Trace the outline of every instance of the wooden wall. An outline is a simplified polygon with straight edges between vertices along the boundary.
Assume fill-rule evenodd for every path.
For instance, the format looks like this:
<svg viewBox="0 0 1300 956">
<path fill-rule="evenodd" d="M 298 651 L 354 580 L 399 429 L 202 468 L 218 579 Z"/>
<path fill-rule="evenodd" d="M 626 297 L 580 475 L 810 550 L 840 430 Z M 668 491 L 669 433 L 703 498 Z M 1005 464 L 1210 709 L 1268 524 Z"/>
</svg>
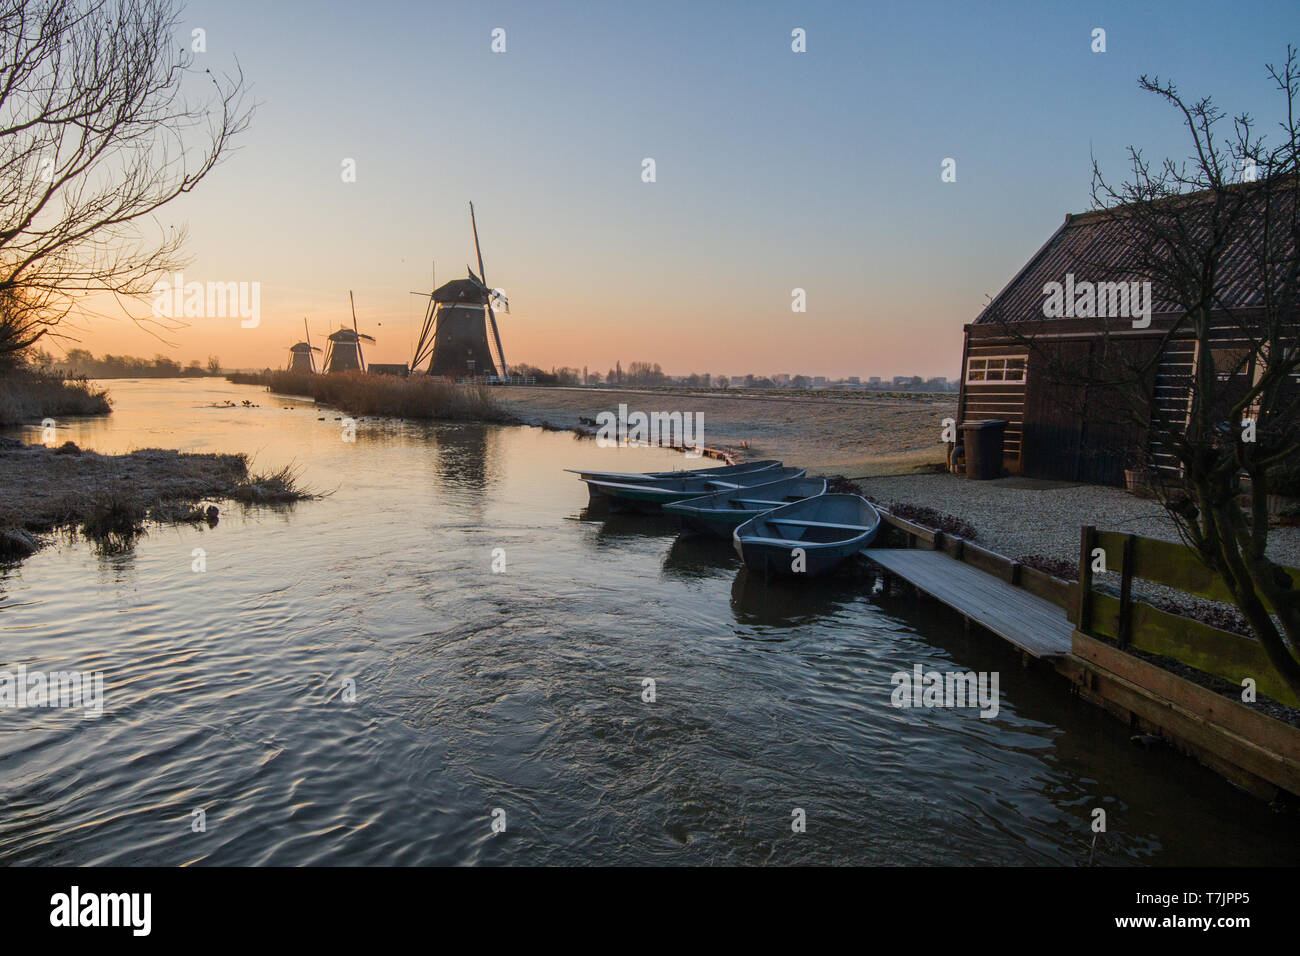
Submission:
<svg viewBox="0 0 1300 956">
<path fill-rule="evenodd" d="M 1149 422 L 1148 403 L 1154 376 L 1136 390 L 1104 384 L 1132 378 L 1131 366 L 1153 358 L 1160 338 L 1158 328 L 1146 335 L 1106 338 L 1083 323 L 1051 323 L 1052 334 L 1030 340 L 999 326 L 968 326 L 959 421 L 963 422 L 1005 417 L 1009 422 L 1004 460 L 1008 471 L 1032 477 L 1113 485 L 1124 483 L 1124 469 L 1141 463 L 1145 456 Z M 966 383 L 969 358 L 994 355 L 1026 355 L 1028 367 L 1025 383 Z"/>
<path fill-rule="evenodd" d="M 1002 382 L 988 383 L 966 383 L 967 372 L 965 361 L 962 370 L 963 383 L 959 419 L 960 423 L 999 419 L 1007 420 L 1008 424 L 1004 438 L 1004 466 L 1013 473 L 1019 473 L 1021 468 L 1021 453 L 1025 398 L 1025 383 Z M 977 340 L 971 340 L 967 347 L 967 358 L 1010 355 L 1026 358 L 1028 350 L 1022 346 L 1011 344 L 982 344 Z"/>
</svg>

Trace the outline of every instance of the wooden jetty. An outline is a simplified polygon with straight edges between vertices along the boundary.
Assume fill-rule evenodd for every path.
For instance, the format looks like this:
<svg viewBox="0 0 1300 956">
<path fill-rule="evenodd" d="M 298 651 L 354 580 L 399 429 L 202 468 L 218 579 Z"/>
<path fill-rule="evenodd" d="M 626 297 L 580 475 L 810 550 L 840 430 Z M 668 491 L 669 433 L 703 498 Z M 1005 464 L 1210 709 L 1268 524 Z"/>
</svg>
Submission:
<svg viewBox="0 0 1300 956">
<path fill-rule="evenodd" d="M 940 551 L 915 549 L 870 549 L 868 556 L 892 575 L 905 581 L 1006 640 L 1034 658 L 1055 658 L 1070 655 L 1073 628 L 1064 609 L 1047 600 L 975 568 Z"/>
<path fill-rule="evenodd" d="M 1246 703 L 1194 682 L 1128 650 L 1177 660 L 1237 685 L 1246 676 L 1276 700 L 1296 707 L 1296 698 L 1274 674 L 1256 641 L 1145 605 L 1132 594 L 1133 579 L 1151 580 L 1184 592 L 1222 601 L 1221 589 L 1174 544 L 1084 527 L 1082 531 L 1079 583 L 1066 582 L 954 536 L 922 527 L 879 509 L 893 547 L 868 549 L 862 553 L 887 575 L 907 583 L 1016 647 L 1025 661 L 1041 662 L 1069 681 L 1075 695 L 1121 719 L 1133 732 L 1154 735 L 1258 797 L 1300 808 L 1300 729 Z M 1093 550 L 1099 547 L 1109 555 L 1108 564 L 1122 571 L 1119 598 L 1094 589 L 1090 570 Z"/>
</svg>

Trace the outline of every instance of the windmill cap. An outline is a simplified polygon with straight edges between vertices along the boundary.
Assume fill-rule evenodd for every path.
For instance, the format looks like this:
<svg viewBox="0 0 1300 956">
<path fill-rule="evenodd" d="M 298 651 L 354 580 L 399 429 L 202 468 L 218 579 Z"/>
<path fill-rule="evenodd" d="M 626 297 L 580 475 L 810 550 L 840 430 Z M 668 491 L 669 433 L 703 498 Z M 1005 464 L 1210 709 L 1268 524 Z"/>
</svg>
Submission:
<svg viewBox="0 0 1300 956">
<path fill-rule="evenodd" d="M 449 303 L 468 302 L 478 304 L 486 303 L 486 294 L 483 285 L 472 279 L 465 278 L 450 281 L 434 290 L 433 297 L 436 302 L 443 303 Z"/>
</svg>

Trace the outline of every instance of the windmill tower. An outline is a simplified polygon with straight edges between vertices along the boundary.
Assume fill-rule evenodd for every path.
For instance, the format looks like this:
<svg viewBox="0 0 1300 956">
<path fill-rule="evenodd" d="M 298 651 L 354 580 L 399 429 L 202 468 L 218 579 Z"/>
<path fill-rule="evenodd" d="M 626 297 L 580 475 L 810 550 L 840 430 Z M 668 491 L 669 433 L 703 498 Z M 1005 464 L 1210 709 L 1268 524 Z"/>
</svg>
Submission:
<svg viewBox="0 0 1300 956">
<path fill-rule="evenodd" d="M 428 359 L 428 373 L 456 379 L 493 376 L 505 378 L 508 373 L 493 308 L 494 300 L 510 311 L 505 296 L 487 286 L 473 206 L 470 202 L 471 221 L 479 270 L 477 275 L 467 267 L 468 278 L 450 281 L 430 293 L 428 307 L 411 365 L 413 371 Z"/>
<path fill-rule="evenodd" d="M 327 337 L 329 343 L 324 359 L 324 371 L 327 373 L 365 370 L 365 364 L 360 341 L 376 342 L 374 337 L 358 332 L 355 311 L 355 304 L 350 290 L 349 295 L 352 308 L 353 328 L 342 327 Z"/>
<path fill-rule="evenodd" d="M 306 318 L 304 318 L 304 326 L 306 334 L 306 340 L 295 344 L 290 347 L 290 359 L 288 371 L 316 373 L 313 352 L 321 352 L 320 348 L 312 346 L 310 342 L 310 335 Z"/>
</svg>

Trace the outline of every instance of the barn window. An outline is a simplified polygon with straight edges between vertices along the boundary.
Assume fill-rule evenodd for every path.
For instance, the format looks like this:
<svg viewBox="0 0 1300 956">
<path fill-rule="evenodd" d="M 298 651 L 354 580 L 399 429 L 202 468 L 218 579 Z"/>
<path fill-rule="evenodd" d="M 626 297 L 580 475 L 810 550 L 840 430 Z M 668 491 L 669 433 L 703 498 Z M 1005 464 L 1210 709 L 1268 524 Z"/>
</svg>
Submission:
<svg viewBox="0 0 1300 956">
<path fill-rule="evenodd" d="M 966 383 L 1005 382 L 1025 382 L 1026 358 L 1022 356 L 983 356 L 968 358 Z"/>
</svg>

